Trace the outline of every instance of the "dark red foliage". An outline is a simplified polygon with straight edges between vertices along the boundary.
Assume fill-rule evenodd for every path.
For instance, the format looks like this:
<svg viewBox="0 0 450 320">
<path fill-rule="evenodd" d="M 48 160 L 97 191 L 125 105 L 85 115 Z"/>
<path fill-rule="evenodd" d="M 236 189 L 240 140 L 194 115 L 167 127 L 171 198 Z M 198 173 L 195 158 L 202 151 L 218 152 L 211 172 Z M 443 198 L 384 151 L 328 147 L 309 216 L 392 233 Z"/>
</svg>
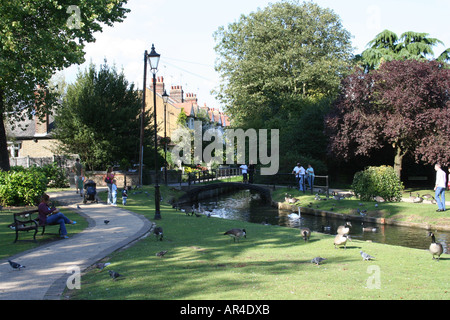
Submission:
<svg viewBox="0 0 450 320">
<path fill-rule="evenodd" d="M 426 61 L 407 60 L 386 62 L 379 69 L 366 74 L 362 71 L 357 71 L 343 80 L 341 93 L 332 110 L 325 120 L 326 133 L 329 137 L 329 152 L 339 158 L 347 160 L 356 155 L 362 155 L 369 156 L 374 150 L 381 149 L 389 145 L 399 150 L 402 156 L 409 152 L 414 154 L 417 160 L 422 160 L 433 165 L 436 161 L 448 166 L 450 159 L 450 149 L 448 145 L 450 141 L 450 70 L 443 68 L 442 64 L 435 61 Z"/>
</svg>

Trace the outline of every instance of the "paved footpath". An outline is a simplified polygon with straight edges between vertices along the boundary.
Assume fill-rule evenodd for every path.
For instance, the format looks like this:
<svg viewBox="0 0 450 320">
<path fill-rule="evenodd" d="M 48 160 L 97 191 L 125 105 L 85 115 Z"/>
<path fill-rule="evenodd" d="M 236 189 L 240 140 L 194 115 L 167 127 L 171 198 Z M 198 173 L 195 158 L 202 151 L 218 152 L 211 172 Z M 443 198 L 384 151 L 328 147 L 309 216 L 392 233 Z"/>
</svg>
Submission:
<svg viewBox="0 0 450 320">
<path fill-rule="evenodd" d="M 87 268 L 116 250 L 121 248 L 146 234 L 152 228 L 152 222 L 141 216 L 126 210 L 101 203 L 97 204 L 88 202 L 85 206 L 82 202 L 82 198 L 73 191 L 66 191 L 57 193 L 49 193 L 50 197 L 70 208 L 74 209 L 88 220 L 90 226 L 81 233 L 71 236 L 70 231 L 71 225 L 67 226 L 69 239 L 61 239 L 28 251 L 21 253 L 9 258 L 27 267 L 18 271 L 12 269 L 6 259 L 0 261 L 0 300 L 59 300 L 66 286 L 67 279 L 73 275 L 72 267 L 79 267 L 82 272 Z M 105 219 L 111 220 L 108 225 L 103 224 Z"/>
</svg>

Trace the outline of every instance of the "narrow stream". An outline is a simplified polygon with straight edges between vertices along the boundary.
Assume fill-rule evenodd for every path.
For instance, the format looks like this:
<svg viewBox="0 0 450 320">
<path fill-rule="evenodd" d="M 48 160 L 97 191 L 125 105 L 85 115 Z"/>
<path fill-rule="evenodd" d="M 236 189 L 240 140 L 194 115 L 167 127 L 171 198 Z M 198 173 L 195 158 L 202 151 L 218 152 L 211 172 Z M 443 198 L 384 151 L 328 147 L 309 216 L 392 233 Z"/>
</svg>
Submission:
<svg viewBox="0 0 450 320">
<path fill-rule="evenodd" d="M 284 226 L 293 228 L 308 227 L 314 232 L 319 232 L 331 234 L 336 234 L 337 227 L 344 224 L 345 220 L 326 217 L 320 217 L 302 214 L 300 219 L 293 219 L 288 216 L 293 212 L 283 210 L 279 210 L 268 205 L 261 200 L 259 194 L 246 190 L 202 200 L 199 202 L 201 209 L 210 212 L 212 216 L 233 220 L 246 221 L 254 223 L 261 223 Z M 368 224 L 363 226 L 358 222 L 352 222 L 352 226 L 350 234 L 353 239 L 407 247 L 427 250 L 432 240 L 428 237 L 428 231 L 424 229 L 386 225 Z M 444 253 L 450 253 L 450 232 L 445 232 L 435 231 L 436 241 L 442 243 L 444 247 Z M 377 228 L 373 231 L 364 231 L 362 227 L 370 227 Z"/>
</svg>

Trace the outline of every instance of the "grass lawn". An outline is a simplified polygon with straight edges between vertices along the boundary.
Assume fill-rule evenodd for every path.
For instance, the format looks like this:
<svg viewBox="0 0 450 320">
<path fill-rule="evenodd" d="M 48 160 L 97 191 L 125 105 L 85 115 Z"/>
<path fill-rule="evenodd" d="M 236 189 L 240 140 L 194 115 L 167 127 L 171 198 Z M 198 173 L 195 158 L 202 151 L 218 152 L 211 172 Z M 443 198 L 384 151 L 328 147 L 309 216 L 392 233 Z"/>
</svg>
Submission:
<svg viewBox="0 0 450 320">
<path fill-rule="evenodd" d="M 266 300 L 317 299 L 450 299 L 450 255 L 442 255 L 440 261 L 434 261 L 428 251 L 359 241 L 349 242 L 346 250 L 333 248 L 333 236 L 313 232 L 309 242 L 305 243 L 296 229 L 205 217 L 195 218 L 174 210 L 167 203 L 161 203 L 161 219 L 156 225 L 164 227 L 164 241 L 157 241 L 152 234 L 129 248 L 114 253 L 101 261 L 112 263 L 102 271 L 91 269 L 82 275 L 81 289 L 64 293 L 74 299 L 101 300 L 105 299 L 208 300 L 242 300 L 247 299 Z M 144 215 L 152 221 L 154 216 L 153 187 L 144 187 L 142 191 L 146 191 L 151 195 L 129 193 L 127 209 Z M 222 233 L 231 228 L 246 228 L 247 238 L 235 243 Z M 107 270 L 113 270 L 125 276 L 122 280 L 112 281 Z M 363 261 L 360 255 L 360 249 L 377 258 L 373 261 Z M 310 263 L 311 259 L 318 256 L 328 259 L 319 266 Z M 172 189 L 161 186 L 164 199 L 169 199 Z M 155 255 L 162 250 L 168 250 L 167 254 L 161 258 Z"/>
<path fill-rule="evenodd" d="M 438 206 L 425 201 L 424 203 L 396 202 L 389 202 L 379 203 L 377 208 L 375 201 L 367 202 L 361 201 L 354 197 L 338 201 L 331 198 L 326 201 L 315 200 L 315 196 L 308 193 L 304 194 L 296 189 L 281 188 L 275 190 L 272 196 L 274 201 L 283 202 L 286 192 L 299 200 L 296 206 L 306 207 L 311 206 L 311 208 L 326 211 L 331 211 L 344 214 L 360 216 L 356 209 L 367 210 L 367 216 L 379 218 L 391 218 L 400 221 L 418 223 L 424 223 L 432 225 L 450 225 L 450 210 L 443 212 L 436 212 Z M 415 197 L 418 192 L 421 195 L 428 193 L 435 195 L 428 190 L 416 190 L 412 193 Z M 405 198 L 409 198 L 409 191 L 403 194 Z M 450 199 L 450 195 L 447 191 L 447 199 Z M 320 198 L 326 198 L 323 194 Z"/>
<path fill-rule="evenodd" d="M 41 235 L 41 228 L 36 236 L 37 243 L 32 242 L 34 231 L 26 232 L 19 232 L 19 241 L 13 243 L 15 239 L 15 231 L 7 227 L 13 222 L 13 212 L 18 212 L 36 209 L 36 207 L 23 208 L 3 209 L 0 213 L 0 260 L 27 250 L 35 248 L 41 245 L 46 244 L 51 241 L 59 241 L 60 239 L 56 233 L 58 233 L 58 226 L 51 226 L 46 228 L 46 234 Z M 78 214 L 71 210 L 62 208 L 61 212 L 71 220 L 77 221 L 77 224 L 67 226 L 68 236 L 73 235 L 82 231 L 88 227 L 88 222 Z M 20 241 L 21 239 L 31 241 Z"/>
</svg>

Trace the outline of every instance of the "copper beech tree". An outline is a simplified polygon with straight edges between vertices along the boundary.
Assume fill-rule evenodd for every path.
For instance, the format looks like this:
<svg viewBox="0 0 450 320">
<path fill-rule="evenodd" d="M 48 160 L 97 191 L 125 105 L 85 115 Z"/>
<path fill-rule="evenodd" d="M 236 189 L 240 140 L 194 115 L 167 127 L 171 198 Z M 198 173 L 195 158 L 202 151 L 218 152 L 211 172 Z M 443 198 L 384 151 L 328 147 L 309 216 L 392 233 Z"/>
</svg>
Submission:
<svg viewBox="0 0 450 320">
<path fill-rule="evenodd" d="M 333 156 L 347 161 L 356 156 L 370 156 L 375 151 L 390 147 L 395 150 L 394 169 L 399 177 L 402 169 L 402 160 L 407 153 L 413 154 L 416 160 L 431 164 L 439 162 L 446 166 L 450 163 L 450 149 L 448 145 L 450 138 L 450 71 L 445 64 L 435 61 L 404 60 L 387 62 L 383 63 L 379 69 L 366 73 L 362 70 L 357 70 L 343 80 L 341 93 L 325 120 L 325 131 L 329 138 L 329 151 Z"/>
</svg>

